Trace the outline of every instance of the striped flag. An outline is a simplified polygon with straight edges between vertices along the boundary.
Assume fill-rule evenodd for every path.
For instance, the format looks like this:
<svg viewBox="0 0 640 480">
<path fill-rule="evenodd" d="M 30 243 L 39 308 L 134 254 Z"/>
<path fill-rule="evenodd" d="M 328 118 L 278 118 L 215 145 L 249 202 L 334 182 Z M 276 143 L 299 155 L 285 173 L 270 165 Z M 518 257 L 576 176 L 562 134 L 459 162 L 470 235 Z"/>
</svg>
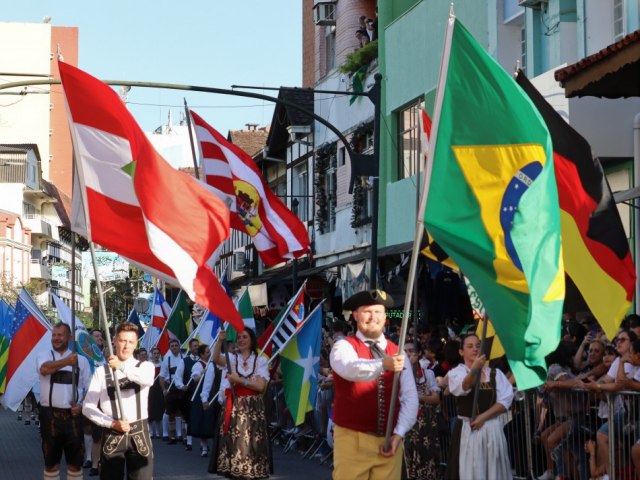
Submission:
<svg viewBox="0 0 640 480">
<path fill-rule="evenodd" d="M 161 343 L 161 336 L 165 328 L 166 323 L 171 311 L 171 308 L 160 291 L 155 287 L 154 301 L 152 309 L 152 316 L 151 321 L 143 338 L 141 339 L 140 346 L 150 352 L 153 347 L 158 346 L 163 356 L 168 350 L 168 337 Z"/>
<path fill-rule="evenodd" d="M 553 146 L 554 165 L 558 190 L 563 251 L 566 272 L 573 281 L 593 314 L 609 338 L 614 337 L 622 320 L 632 305 L 636 282 L 635 268 L 627 237 L 606 176 L 598 158 L 594 158 L 589 144 L 546 100 L 522 72 L 518 71 L 516 81 L 529 97 L 541 115 L 549 130 Z"/>
<path fill-rule="evenodd" d="M 108 85 L 72 66 L 59 61 L 60 74 L 67 104 L 79 183 L 73 206 L 77 211 L 79 199 L 86 217 L 73 212 L 73 230 L 108 249 L 121 255 L 147 272 L 174 284 L 179 284 L 193 300 L 241 328 L 242 322 L 231 300 L 227 297 L 208 263 L 220 245 L 229 236 L 229 212 L 220 199 L 190 175 L 176 170 L 159 155 L 116 93 Z"/>
<path fill-rule="evenodd" d="M 284 346 L 288 343 L 302 323 L 305 317 L 305 308 L 304 304 L 305 296 L 304 285 L 299 291 L 293 302 L 289 306 L 283 318 L 275 328 L 272 336 L 271 345 L 272 352 L 271 357 L 272 358 L 279 354 Z"/>
<path fill-rule="evenodd" d="M 231 213 L 230 220 L 233 228 L 251 236 L 264 264 L 270 266 L 301 256 L 309 251 L 309 239 L 307 229 L 297 216 L 288 209 L 269 188 L 252 158 L 238 146 L 231 143 L 193 111 L 191 111 L 196 136 L 201 154 L 203 176 L 207 184 L 213 187 L 217 194 L 228 207 Z"/>
<path fill-rule="evenodd" d="M 3 397 L 4 405 L 15 412 L 20 404 L 39 379 L 36 363 L 36 357 L 40 353 L 51 349 L 51 330 L 49 325 L 43 321 L 44 317 L 39 311 L 31 309 L 32 300 L 24 288 L 20 294 L 16 305 L 14 318 L 11 329 L 11 344 L 9 350 L 7 365 L 6 388 Z"/>
</svg>

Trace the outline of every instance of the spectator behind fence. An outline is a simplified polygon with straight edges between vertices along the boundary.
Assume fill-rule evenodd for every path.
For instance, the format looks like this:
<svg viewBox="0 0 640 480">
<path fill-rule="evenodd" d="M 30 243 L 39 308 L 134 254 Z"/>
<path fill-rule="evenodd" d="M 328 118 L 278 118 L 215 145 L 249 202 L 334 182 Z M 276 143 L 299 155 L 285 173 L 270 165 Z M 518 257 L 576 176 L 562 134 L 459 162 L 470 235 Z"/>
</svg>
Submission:
<svg viewBox="0 0 640 480">
<path fill-rule="evenodd" d="M 599 392 L 603 391 L 608 392 L 615 392 L 623 390 L 622 383 L 623 377 L 633 378 L 639 368 L 634 366 L 630 363 L 623 360 L 623 358 L 628 358 L 628 354 L 631 348 L 631 344 L 637 340 L 636 334 L 630 330 L 621 330 L 618 334 L 615 340 L 617 351 L 620 356 L 614 361 L 606 375 L 596 382 L 583 382 L 584 387 L 589 390 Z M 613 425 L 614 431 L 620 432 L 624 425 L 625 419 L 624 405 L 620 397 L 617 396 L 613 399 L 614 403 L 614 419 L 609 418 L 599 429 L 597 433 L 597 465 L 605 465 L 607 469 L 607 474 L 612 475 L 608 472 L 609 458 L 609 425 L 613 420 Z"/>
<path fill-rule="evenodd" d="M 548 378 L 543 388 L 549 395 L 550 408 L 556 421 L 541 432 L 541 441 L 545 451 L 546 463 L 546 471 L 537 479 L 542 480 L 552 480 L 556 477 L 554 473 L 562 477 L 569 477 L 570 470 L 575 470 L 575 463 L 571 445 L 567 443 L 572 433 L 577 431 L 578 427 L 577 420 L 584 404 L 579 401 L 576 393 L 569 390 L 576 386 L 576 377 L 571 370 L 574 346 L 571 342 L 561 341 L 556 350 L 547 357 L 548 371 Z M 578 478 L 578 472 L 572 471 L 572 478 Z"/>
</svg>

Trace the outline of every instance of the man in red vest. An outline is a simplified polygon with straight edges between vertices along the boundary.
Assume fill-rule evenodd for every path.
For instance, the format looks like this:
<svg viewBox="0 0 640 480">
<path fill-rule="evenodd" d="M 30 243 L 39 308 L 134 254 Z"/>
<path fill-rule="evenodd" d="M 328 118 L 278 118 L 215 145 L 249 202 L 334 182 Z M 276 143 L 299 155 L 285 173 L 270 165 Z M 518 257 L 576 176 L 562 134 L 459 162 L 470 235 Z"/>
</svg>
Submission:
<svg viewBox="0 0 640 480">
<path fill-rule="evenodd" d="M 330 362 L 334 375 L 334 387 L 335 393 L 333 419 L 335 424 L 334 437 L 334 480 L 381 479 L 400 479 L 403 453 L 402 439 L 416 421 L 418 409 L 418 398 L 412 370 L 404 356 L 398 354 L 398 347 L 384 337 L 383 332 L 386 322 L 386 308 L 394 307 L 392 298 L 381 290 L 370 290 L 355 294 L 343 303 L 344 310 L 351 310 L 357 325 L 357 334 L 337 341 L 331 351 Z M 394 372 L 401 372 L 399 394 L 396 404 L 392 435 L 389 450 L 385 452 L 384 447 Z"/>
</svg>

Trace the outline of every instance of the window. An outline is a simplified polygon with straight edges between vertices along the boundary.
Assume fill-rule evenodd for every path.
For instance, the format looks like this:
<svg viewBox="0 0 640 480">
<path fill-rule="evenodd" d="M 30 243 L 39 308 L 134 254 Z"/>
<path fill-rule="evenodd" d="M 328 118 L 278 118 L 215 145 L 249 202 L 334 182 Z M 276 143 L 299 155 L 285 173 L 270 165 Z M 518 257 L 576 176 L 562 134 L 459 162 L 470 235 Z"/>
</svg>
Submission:
<svg viewBox="0 0 640 480">
<path fill-rule="evenodd" d="M 306 162 L 295 167 L 294 168 L 292 174 L 292 210 L 303 222 L 308 220 L 308 214 L 309 210 L 308 206 L 309 202 L 308 193 L 308 168 Z"/>
<path fill-rule="evenodd" d="M 421 160 L 420 149 L 419 119 L 420 111 L 424 106 L 424 102 L 421 100 L 412 104 L 399 112 L 398 125 L 398 144 L 399 166 L 398 178 L 401 179 L 413 176 L 423 170 L 424 166 Z"/>
<path fill-rule="evenodd" d="M 619 41 L 625 34 L 625 0 L 613 0 L 613 11 L 614 33 L 614 42 Z"/>
<path fill-rule="evenodd" d="M 326 231 L 330 232 L 336 230 L 336 217 L 337 195 L 337 178 L 336 157 L 332 155 L 330 161 L 330 165 L 324 176 L 327 210 L 327 226 Z M 344 146 L 339 150 L 342 150 L 344 156 Z"/>
<path fill-rule="evenodd" d="M 325 62 L 326 72 L 328 72 L 335 68 L 336 54 L 336 33 L 335 26 L 325 26 Z"/>
<path fill-rule="evenodd" d="M 338 149 L 338 156 L 337 165 L 340 167 L 345 165 L 346 163 L 346 148 L 343 146 Z"/>
</svg>

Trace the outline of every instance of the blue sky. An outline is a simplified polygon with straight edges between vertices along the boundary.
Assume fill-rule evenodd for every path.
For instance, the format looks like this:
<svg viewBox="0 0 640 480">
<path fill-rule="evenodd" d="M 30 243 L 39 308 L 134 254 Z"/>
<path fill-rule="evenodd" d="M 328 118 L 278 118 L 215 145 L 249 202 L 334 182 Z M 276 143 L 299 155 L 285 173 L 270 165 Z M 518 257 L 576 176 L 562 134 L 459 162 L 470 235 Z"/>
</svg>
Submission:
<svg viewBox="0 0 640 480">
<path fill-rule="evenodd" d="M 5 0 L 0 11 L 0 21 L 38 23 L 46 16 L 52 16 L 52 26 L 79 26 L 79 67 L 100 79 L 164 82 L 226 88 L 234 84 L 261 86 L 301 86 L 301 0 L 185 0 L 180 2 L 163 0 L 118 0 L 105 3 L 86 0 L 23 0 L 10 2 Z M 169 107 L 177 120 L 186 96 L 187 103 L 225 136 L 229 129 L 242 129 L 246 123 L 269 124 L 273 113 L 273 104 L 252 99 L 179 91 L 133 88 L 128 97 L 130 110 L 144 130 L 152 130 L 167 121 Z M 257 91 L 276 96 L 277 92 Z"/>
</svg>

